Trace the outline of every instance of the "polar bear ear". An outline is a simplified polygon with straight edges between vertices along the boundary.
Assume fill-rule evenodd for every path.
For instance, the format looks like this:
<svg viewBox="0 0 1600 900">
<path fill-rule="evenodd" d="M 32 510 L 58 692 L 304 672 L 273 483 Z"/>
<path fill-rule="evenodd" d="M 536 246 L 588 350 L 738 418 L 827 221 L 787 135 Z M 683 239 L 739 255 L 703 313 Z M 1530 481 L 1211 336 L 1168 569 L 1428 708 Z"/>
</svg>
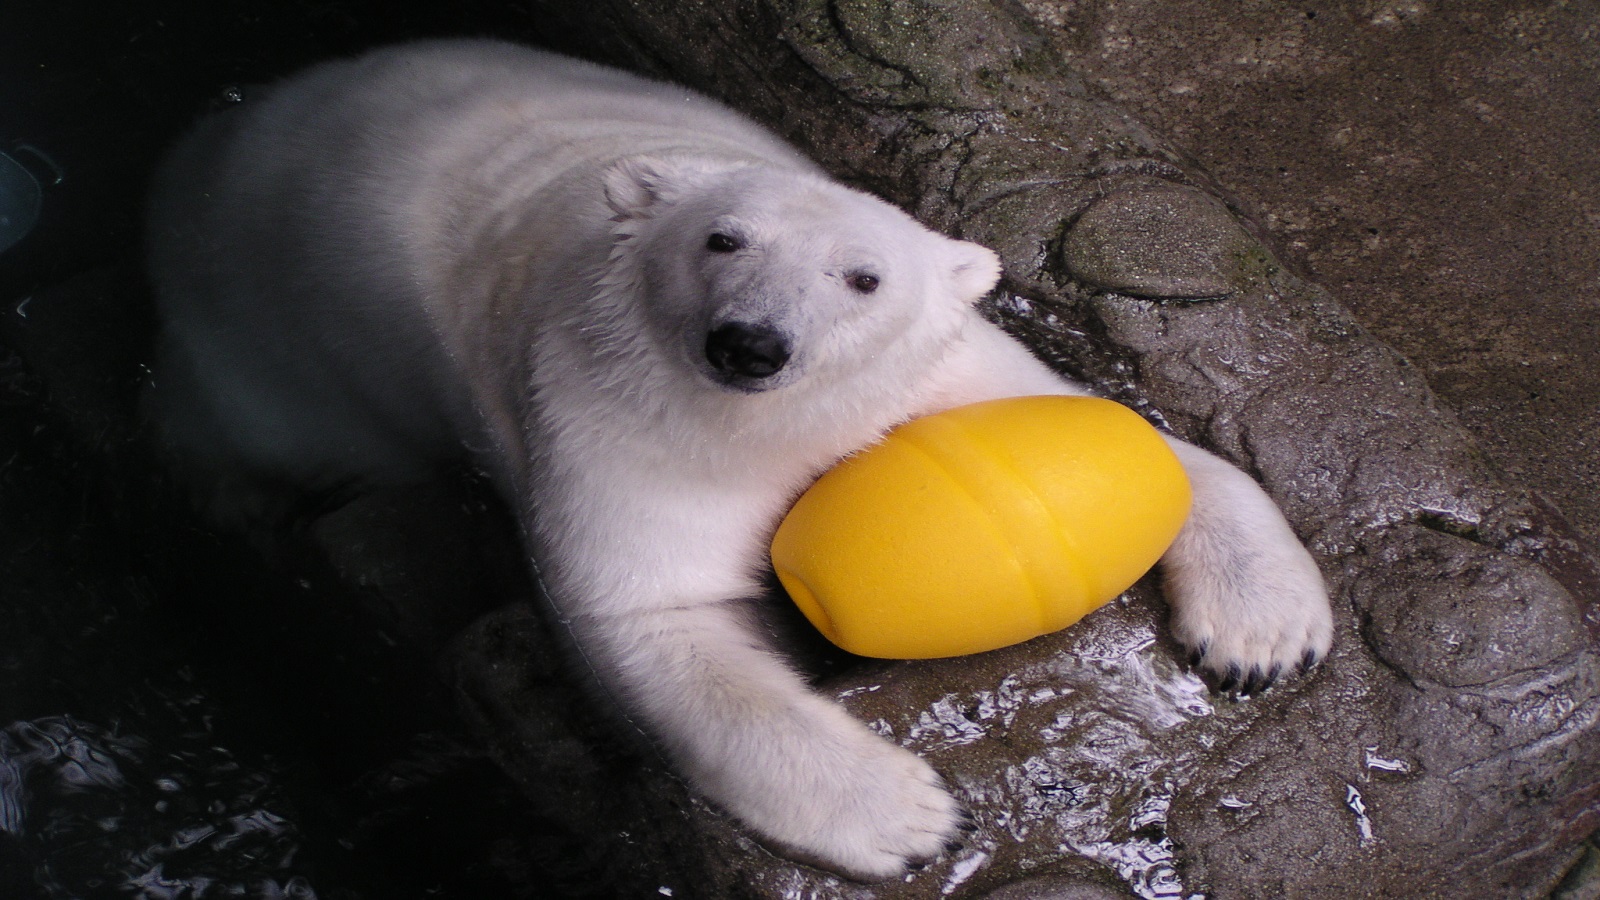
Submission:
<svg viewBox="0 0 1600 900">
<path fill-rule="evenodd" d="M 998 282 L 1001 272 L 1001 264 L 997 255 L 987 248 L 969 242 L 949 240 L 953 250 L 950 258 L 952 278 L 958 298 L 968 302 L 974 302 L 988 293 Z"/>
<path fill-rule="evenodd" d="M 619 160 L 606 169 L 602 176 L 606 202 L 619 220 L 640 216 L 657 203 L 670 202 L 680 191 L 686 174 L 678 164 L 662 159 L 650 157 L 630 157 Z"/>
</svg>

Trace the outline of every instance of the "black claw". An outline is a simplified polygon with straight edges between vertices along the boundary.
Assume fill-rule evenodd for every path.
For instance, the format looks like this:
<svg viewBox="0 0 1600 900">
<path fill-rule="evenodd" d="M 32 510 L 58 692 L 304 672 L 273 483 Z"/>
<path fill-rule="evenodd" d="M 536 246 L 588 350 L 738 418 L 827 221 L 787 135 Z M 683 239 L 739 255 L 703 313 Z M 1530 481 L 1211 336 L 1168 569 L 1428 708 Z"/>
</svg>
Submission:
<svg viewBox="0 0 1600 900">
<path fill-rule="evenodd" d="M 907 872 L 912 873 L 920 872 L 926 869 L 927 865 L 926 861 L 915 861 L 907 863 L 906 868 Z"/>
<path fill-rule="evenodd" d="M 957 829 L 967 836 L 978 831 L 978 824 L 974 816 L 969 812 L 963 811 Z"/>
<path fill-rule="evenodd" d="M 1188 665 L 1192 669 L 1199 667 L 1204 657 L 1204 651 L 1200 648 L 1194 648 L 1189 651 L 1187 658 Z"/>
<path fill-rule="evenodd" d="M 945 854 L 950 855 L 954 854 L 962 848 L 962 842 L 958 840 L 951 840 L 946 842 L 943 848 Z"/>
<path fill-rule="evenodd" d="M 1259 667 L 1252 667 L 1243 679 L 1239 688 L 1239 696 L 1244 697 L 1254 696 L 1259 692 L 1263 676 Z"/>
<path fill-rule="evenodd" d="M 1307 650 L 1304 654 L 1297 668 L 1296 675 L 1304 674 L 1316 666 L 1319 661 L 1318 654 L 1313 650 Z"/>
<path fill-rule="evenodd" d="M 1230 664 L 1225 673 L 1218 682 L 1217 686 L 1217 690 L 1223 692 L 1231 692 L 1239 685 L 1242 672 L 1240 666 L 1236 664 Z"/>
</svg>

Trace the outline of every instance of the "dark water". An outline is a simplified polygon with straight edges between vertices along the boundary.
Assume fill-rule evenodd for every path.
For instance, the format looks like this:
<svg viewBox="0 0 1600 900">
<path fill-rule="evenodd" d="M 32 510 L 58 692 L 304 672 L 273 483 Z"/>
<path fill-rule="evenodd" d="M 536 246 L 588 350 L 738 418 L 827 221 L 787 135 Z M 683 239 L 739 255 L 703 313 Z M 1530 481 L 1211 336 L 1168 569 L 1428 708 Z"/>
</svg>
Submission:
<svg viewBox="0 0 1600 900">
<path fill-rule="evenodd" d="M 0 646 L 0 898 L 550 897 L 536 852 L 539 823 L 528 817 L 514 788 L 460 731 L 423 658 L 316 574 L 276 570 L 222 539 L 143 516 L 123 477 L 84 449 L 13 354 L 0 370 Z"/>
<path fill-rule="evenodd" d="M 554 885 L 544 825 L 528 814 L 514 787 L 463 735 L 428 653 L 316 564 L 269 563 L 242 542 L 216 537 L 157 503 L 160 476 L 129 451 L 126 414 L 148 332 L 139 273 L 137 224 L 143 183 L 158 154 L 193 117 L 240 85 L 267 80 L 313 60 L 407 37 L 467 33 L 543 41 L 518 5 L 485 0 L 414 8 L 377 2 L 147 3 L 0 3 L 0 152 L 24 159 L 39 188 L 23 198 L 38 221 L 0 253 L 0 733 L 0 898 L 271 898 L 546 897 L 572 893 Z"/>
</svg>

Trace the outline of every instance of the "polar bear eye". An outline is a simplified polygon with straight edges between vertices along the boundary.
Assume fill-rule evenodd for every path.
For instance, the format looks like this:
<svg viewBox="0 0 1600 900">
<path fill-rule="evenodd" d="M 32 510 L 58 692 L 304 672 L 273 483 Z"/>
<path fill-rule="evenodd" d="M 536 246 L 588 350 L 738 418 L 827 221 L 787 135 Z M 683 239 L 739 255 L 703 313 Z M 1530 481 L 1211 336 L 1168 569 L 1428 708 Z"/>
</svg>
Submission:
<svg viewBox="0 0 1600 900">
<path fill-rule="evenodd" d="M 734 237 L 718 232 L 714 232 L 707 237 L 706 248 L 710 251 L 720 253 L 727 253 L 734 252 L 742 248 L 743 243 Z"/>
<path fill-rule="evenodd" d="M 875 291 L 879 285 L 879 277 L 868 273 L 851 273 L 846 279 L 851 288 L 862 294 L 869 294 Z"/>
</svg>

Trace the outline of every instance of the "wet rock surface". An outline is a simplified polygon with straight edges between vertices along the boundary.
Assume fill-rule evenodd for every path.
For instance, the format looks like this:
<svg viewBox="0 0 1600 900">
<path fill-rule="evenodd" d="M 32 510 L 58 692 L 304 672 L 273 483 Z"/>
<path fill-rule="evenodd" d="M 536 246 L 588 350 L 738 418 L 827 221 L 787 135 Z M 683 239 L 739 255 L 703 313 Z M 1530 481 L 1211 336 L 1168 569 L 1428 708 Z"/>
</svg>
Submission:
<svg viewBox="0 0 1600 900">
<path fill-rule="evenodd" d="M 1426 383 L 1440 377 L 1500 465 L 1549 476 L 1553 465 L 1494 432 L 1520 356 L 1542 367 L 1537 321 L 1560 323 L 1567 305 L 1542 297 L 1508 336 L 1474 337 L 1467 310 L 1444 311 L 1448 289 L 1407 313 L 1408 294 L 1384 279 L 1420 257 L 1438 279 L 1450 265 L 1420 219 L 1381 229 L 1381 242 L 1340 256 L 1341 201 L 1398 179 L 1415 189 L 1428 170 L 1396 156 L 1380 172 L 1336 183 L 1305 206 L 1293 181 L 1250 182 L 1247 151 L 1276 146 L 1272 127 L 1223 124 L 1204 110 L 1259 112 L 1297 77 L 1316 85 L 1362 82 L 1300 11 L 1250 5 L 1236 21 L 1162 4 L 1032 5 L 1043 28 L 981 3 L 947 8 L 863 0 L 814 9 L 747 5 L 730 17 L 695 4 L 650 13 L 618 4 L 540 5 L 552 41 L 700 85 L 774 122 L 848 178 L 895 198 L 937 225 L 1000 249 L 1009 278 L 992 311 L 1053 363 L 1245 466 L 1269 488 L 1323 564 L 1341 622 L 1333 657 L 1313 674 L 1246 701 L 1217 696 L 1182 666 L 1149 582 L 1067 632 L 978 657 L 911 663 L 854 662 L 810 645 L 802 657 L 820 685 L 880 732 L 928 757 L 973 811 L 977 829 L 946 857 L 898 882 L 856 884 L 772 854 L 686 789 L 640 737 L 577 685 L 529 585 L 494 538 L 498 513 L 450 489 L 367 497 L 312 524 L 299 540 L 319 554 L 318 600 L 365 610 L 347 629 L 433 653 L 458 711 L 528 799 L 528 818 L 513 818 L 493 860 L 567 896 L 977 898 L 1547 896 L 1600 822 L 1600 689 L 1594 557 L 1545 499 L 1502 477 Z M 119 459 L 129 417 L 126 371 L 108 380 L 81 361 L 137 351 L 121 319 L 92 312 L 137 300 L 125 271 L 73 284 L 54 296 L 88 310 L 67 322 L 5 321 L 80 445 Z M 1372 4 L 1353 34 L 1369 48 L 1439 47 L 1426 4 Z M 1229 184 L 1254 184 L 1256 219 L 1186 156 L 1126 115 L 1131 106 L 1168 128 Z M 8 759 L 21 759 L 65 725 L 30 709 L 0 739 Z M 1519 33 L 1580 49 L 1590 31 L 1557 29 L 1567 12 L 1529 7 Z M 1364 129 L 1358 89 L 1346 88 L 1347 140 L 1366 147 L 1404 143 Z M 1449 114 L 1388 130 L 1425 149 L 1446 143 Z M 285 864 L 270 872 L 280 889 L 317 890 L 317 869 Z M 1552 431 L 1581 427 L 1589 381 L 1556 390 L 1580 405 Z M 458 603 L 460 559 L 472 559 L 471 589 L 496 612 Z M 1242 70 L 1251 103 L 1205 101 Z M 1141 67 L 1159 62 L 1173 91 L 1141 90 Z M 1531 284 L 1582 282 L 1586 269 L 1542 275 L 1515 268 Z M 8 877 L 30 865 L 15 843 L 0 845 Z M 1461 380 L 1482 348 L 1489 381 Z M 1296 274 L 1302 268 L 1342 289 L 1337 298 Z M 1084 84 L 1086 71 L 1118 95 L 1108 103 Z M 258 833 L 281 845 L 299 840 L 288 826 Z M 1478 276 L 1471 296 L 1489 297 L 1500 282 Z M 423 689 L 402 678 L 386 690 L 407 697 Z M 1373 337 L 1402 343 L 1423 371 Z M 807 639 L 776 614 L 775 632 Z"/>
<path fill-rule="evenodd" d="M 1239 270 L 1264 254 L 1222 202 L 1206 192 L 1155 179 L 1133 183 L 1094 204 L 1070 226 L 1062 246 L 1062 262 L 1069 274 L 1081 283 L 1100 290 L 1151 299 L 1201 299 L 1226 297 L 1248 280 L 1249 274 Z"/>
<path fill-rule="evenodd" d="M 1600 385 L 1587 375 L 1600 365 L 1600 124 L 1594 102 L 1600 55 L 1594 3 L 1532 2 L 1485 6 L 1414 2 L 1327 3 L 1241 2 L 1225 14 L 1210 4 L 1156 0 L 1095 4 L 1027 0 L 1070 64 L 1135 115 L 1173 139 L 1252 213 L 1287 259 L 1349 306 L 1366 327 L 1413 362 L 1499 468 L 1550 497 L 1592 543 L 1600 538 L 1600 456 Z"/>
</svg>

